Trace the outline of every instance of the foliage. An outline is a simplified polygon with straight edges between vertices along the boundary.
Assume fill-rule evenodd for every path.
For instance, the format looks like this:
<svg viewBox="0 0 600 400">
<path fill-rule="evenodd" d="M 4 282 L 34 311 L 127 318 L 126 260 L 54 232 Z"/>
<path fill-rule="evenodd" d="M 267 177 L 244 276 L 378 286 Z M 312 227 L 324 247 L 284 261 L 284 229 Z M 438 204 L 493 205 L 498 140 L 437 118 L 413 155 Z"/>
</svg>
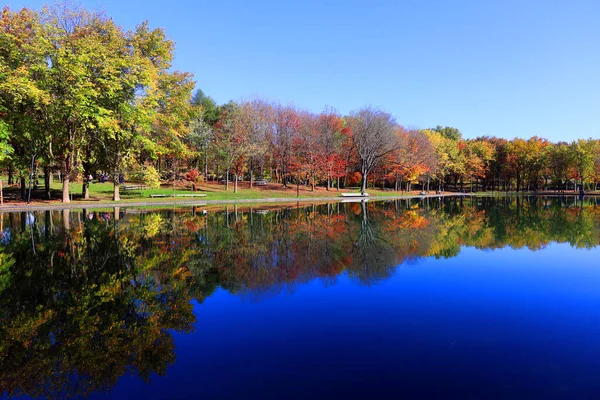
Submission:
<svg viewBox="0 0 600 400">
<path fill-rule="evenodd" d="M 134 180 L 142 183 L 150 188 L 156 188 L 160 187 L 161 182 L 160 177 L 160 173 L 151 165 L 143 165 L 132 174 L 131 176 Z"/>
</svg>

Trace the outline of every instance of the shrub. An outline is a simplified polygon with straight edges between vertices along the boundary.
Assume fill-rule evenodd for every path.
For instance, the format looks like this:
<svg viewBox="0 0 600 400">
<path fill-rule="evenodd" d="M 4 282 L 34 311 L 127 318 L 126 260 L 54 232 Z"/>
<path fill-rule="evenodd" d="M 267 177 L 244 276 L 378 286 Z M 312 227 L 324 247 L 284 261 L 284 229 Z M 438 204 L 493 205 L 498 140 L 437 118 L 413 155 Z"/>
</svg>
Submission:
<svg viewBox="0 0 600 400">
<path fill-rule="evenodd" d="M 137 181 L 142 183 L 150 188 L 156 188 L 160 187 L 161 182 L 160 178 L 160 174 L 158 172 L 153 166 L 149 165 L 143 165 L 137 170 L 132 174 L 132 178 Z"/>
</svg>

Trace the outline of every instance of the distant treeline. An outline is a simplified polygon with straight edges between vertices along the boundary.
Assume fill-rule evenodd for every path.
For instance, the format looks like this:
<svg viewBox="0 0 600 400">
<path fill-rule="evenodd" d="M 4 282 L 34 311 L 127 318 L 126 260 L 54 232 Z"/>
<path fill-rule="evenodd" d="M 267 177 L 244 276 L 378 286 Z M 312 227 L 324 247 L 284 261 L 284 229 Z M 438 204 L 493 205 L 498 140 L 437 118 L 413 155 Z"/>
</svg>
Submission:
<svg viewBox="0 0 600 400">
<path fill-rule="evenodd" d="M 119 199 L 120 176 L 155 187 L 164 181 L 185 180 L 195 184 L 203 180 L 223 180 L 229 189 L 230 179 L 236 192 L 239 180 L 270 180 L 285 185 L 325 185 L 328 189 L 360 185 L 363 192 L 370 184 L 389 190 L 409 190 L 417 183 L 422 190 L 541 190 L 594 189 L 600 175 L 600 141 L 591 139 L 564 143 L 552 143 L 542 138 L 508 140 L 492 137 L 463 139 L 459 129 L 439 126 L 432 129 L 405 129 L 383 110 L 366 107 L 344 116 L 330 108 L 318 114 L 259 99 L 244 100 L 218 105 L 200 90 L 193 93 L 195 83 L 191 74 L 171 70 L 174 46 L 161 29 L 150 29 L 146 22 L 131 31 L 124 30 L 103 14 L 60 3 L 37 11 L 26 9 L 15 11 L 4 8 L 0 20 L 0 160 L 10 184 L 20 183 L 22 197 L 32 180 L 43 174 L 46 198 L 51 196 L 50 185 L 52 174 L 58 173 L 63 184 L 62 201 L 69 202 L 69 183 L 74 180 L 82 182 L 82 196 L 88 198 L 88 177 L 103 173 L 109 175 L 114 183 L 114 200 Z"/>
</svg>

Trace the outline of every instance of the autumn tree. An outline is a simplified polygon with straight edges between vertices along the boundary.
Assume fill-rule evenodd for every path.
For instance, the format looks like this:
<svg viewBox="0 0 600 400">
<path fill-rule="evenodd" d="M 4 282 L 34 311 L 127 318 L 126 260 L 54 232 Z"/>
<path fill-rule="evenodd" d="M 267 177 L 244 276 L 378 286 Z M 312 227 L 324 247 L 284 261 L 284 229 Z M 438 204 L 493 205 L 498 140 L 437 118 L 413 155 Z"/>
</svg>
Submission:
<svg viewBox="0 0 600 400">
<path fill-rule="evenodd" d="M 48 68 L 41 74 L 37 84 L 49 94 L 50 100 L 44 111 L 45 128 L 50 135 L 51 155 L 59 161 L 63 179 L 62 202 L 69 202 L 69 183 L 77 174 L 77 167 L 82 146 L 88 138 L 87 133 L 92 129 L 104 123 L 103 105 L 101 99 L 104 88 L 96 84 L 107 83 L 98 76 L 106 72 L 107 67 L 105 61 L 111 62 L 106 50 L 111 46 L 106 46 L 107 28 L 113 24 L 102 15 L 74 7 L 63 7 L 58 5 L 44 8 L 41 14 L 42 25 L 39 44 L 45 53 Z"/>
<path fill-rule="evenodd" d="M 444 180 L 450 180 L 453 176 L 455 185 L 459 177 L 465 173 L 465 160 L 464 155 L 459 148 L 459 140 L 452 139 L 435 130 L 426 130 L 425 132 L 431 142 L 435 156 L 435 168 L 433 174 L 438 180 L 438 190 L 443 190 L 443 186 Z"/>
<path fill-rule="evenodd" d="M 432 129 L 434 131 L 438 133 L 443 137 L 450 140 L 454 141 L 458 141 L 462 139 L 462 134 L 457 128 L 446 126 L 440 126 L 438 125 L 437 127 Z"/>
<path fill-rule="evenodd" d="M 361 194 L 365 194 L 369 174 L 385 156 L 398 148 L 398 140 L 394 133 L 395 121 L 391 115 L 383 111 L 369 107 L 366 107 L 351 113 L 349 119 L 349 124 L 352 130 L 352 136 L 359 159 L 359 167 L 362 178 L 361 187 Z"/>
<path fill-rule="evenodd" d="M 8 183 L 12 185 L 15 172 L 19 173 L 21 189 L 21 198 L 25 200 L 26 177 L 30 176 L 31 165 L 42 159 L 48 162 L 49 141 L 44 131 L 49 114 L 44 112 L 50 100 L 48 92 L 42 85 L 46 77 L 47 63 L 45 56 L 45 48 L 41 39 L 42 25 L 39 14 L 26 8 L 14 13 L 5 7 L 0 15 L 0 116 L 2 120 L 2 129 L 5 143 L 12 151 L 11 157 L 4 160 L 8 167 Z"/>
<path fill-rule="evenodd" d="M 339 116 L 335 110 L 331 109 L 327 109 L 318 115 L 316 123 L 317 125 L 319 147 L 321 151 L 319 155 L 319 169 L 326 180 L 326 187 L 328 191 L 331 188 L 333 180 L 337 179 L 339 190 L 339 178 L 344 176 L 349 162 L 344 156 L 344 149 L 350 146 L 351 136 L 351 132 L 344 119 Z"/>
<path fill-rule="evenodd" d="M 150 132 L 145 140 L 147 152 L 170 167 L 170 175 L 174 181 L 178 178 L 177 172 L 180 163 L 189 158 L 191 154 L 187 142 L 190 127 L 189 121 L 195 119 L 199 109 L 190 103 L 191 93 L 194 86 L 193 76 L 189 73 L 160 71 L 157 82 L 158 88 L 156 95 L 157 106 L 152 110 L 153 116 Z"/>
<path fill-rule="evenodd" d="M 260 99 L 254 99 L 250 101 L 244 101 L 240 106 L 240 128 L 244 131 L 247 147 L 247 168 L 249 175 L 249 182 L 251 189 L 253 185 L 255 170 L 262 176 L 264 173 L 270 141 L 272 140 L 273 132 L 273 126 L 275 119 L 275 111 L 272 105 L 267 101 Z"/>
<path fill-rule="evenodd" d="M 476 189 L 479 180 L 484 178 L 489 172 L 491 163 L 494 159 L 495 155 L 495 147 L 487 141 L 483 140 L 468 140 L 463 142 L 463 151 L 465 155 L 466 170 L 466 174 L 470 181 L 471 189 L 472 192 L 472 184 L 475 180 Z"/>
<path fill-rule="evenodd" d="M 291 106 L 277 106 L 275 113 L 275 117 L 273 133 L 271 144 L 273 155 L 273 167 L 277 180 L 285 186 L 287 186 L 287 181 L 290 170 L 290 164 L 292 160 L 293 145 L 294 137 L 297 135 L 300 124 L 300 118 L 297 110 Z"/>
<path fill-rule="evenodd" d="M 518 193 L 521 189 L 521 184 L 525 174 L 529 157 L 527 143 L 524 139 L 519 138 L 515 138 L 507 144 L 507 166 L 506 164 L 507 173 L 514 177 L 516 182 L 516 190 Z"/>
<path fill-rule="evenodd" d="M 568 173 L 572 166 L 573 161 L 572 156 L 571 149 L 568 143 L 562 142 L 561 142 L 548 146 L 546 155 L 547 159 L 547 164 L 548 174 L 554 186 L 555 190 L 565 190 L 566 181 L 568 177 Z"/>
<path fill-rule="evenodd" d="M 430 177 L 437 167 L 437 161 L 434 147 L 430 139 L 426 133 L 422 131 L 414 129 L 408 130 L 399 126 L 394 130 L 397 137 L 398 147 L 387 156 L 386 161 L 391 167 L 391 171 L 395 182 L 395 190 L 397 191 L 405 179 L 407 186 L 409 192 L 411 183 L 424 174 L 428 182 Z"/>
<path fill-rule="evenodd" d="M 227 191 L 229 188 L 229 175 L 232 171 L 234 175 L 234 192 L 237 193 L 238 187 L 238 180 L 243 168 L 244 163 L 248 153 L 249 142 L 248 141 L 247 131 L 244 130 L 240 120 L 241 116 L 240 106 L 234 102 L 229 103 L 221 107 L 218 120 L 215 126 L 214 139 L 214 146 L 220 159 L 223 163 L 226 171 L 225 175 L 226 187 Z"/>
<path fill-rule="evenodd" d="M 573 159 L 573 177 L 580 182 L 579 190 L 582 196 L 585 190 L 584 185 L 586 181 L 594 172 L 594 163 L 597 155 L 598 145 L 596 141 L 592 139 L 584 140 L 586 139 L 578 139 L 571 143 L 570 147 Z"/>
</svg>

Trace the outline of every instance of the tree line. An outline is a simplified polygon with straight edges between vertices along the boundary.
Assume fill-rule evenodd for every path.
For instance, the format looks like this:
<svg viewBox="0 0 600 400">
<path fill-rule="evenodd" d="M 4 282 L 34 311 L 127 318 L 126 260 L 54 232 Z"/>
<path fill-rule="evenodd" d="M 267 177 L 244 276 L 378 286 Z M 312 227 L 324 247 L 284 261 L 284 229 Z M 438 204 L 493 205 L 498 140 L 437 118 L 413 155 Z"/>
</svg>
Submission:
<svg viewBox="0 0 600 400">
<path fill-rule="evenodd" d="M 600 141 L 593 139 L 554 143 L 539 137 L 509 140 L 485 136 L 465 140 L 458 128 L 438 126 L 428 129 L 409 129 L 399 124 L 391 114 L 369 106 L 343 116 L 331 107 L 317 113 L 261 99 L 247 99 L 219 105 L 195 86 L 192 73 L 172 71 L 174 44 L 161 29 L 151 29 L 146 21 L 128 32 L 105 15 L 61 2 L 37 11 L 26 9 L 12 11 L 5 6 L 0 20 L 0 158 L 9 184 L 20 184 L 22 199 L 39 174 L 44 176 L 44 197 L 51 198 L 50 181 L 57 174 L 62 182 L 62 202 L 69 202 L 69 186 L 72 181 L 82 182 L 82 198 L 89 198 L 89 177 L 101 172 L 110 175 L 114 185 L 113 200 L 119 200 L 120 177 L 154 186 L 166 181 L 188 180 L 194 188 L 202 180 L 220 180 L 237 192 L 240 179 L 253 184 L 269 181 L 296 188 L 323 185 L 326 189 L 360 186 L 362 193 L 371 185 L 387 190 L 412 190 L 416 185 L 422 190 L 491 190 L 518 191 L 595 189 L 600 173 Z"/>
</svg>

